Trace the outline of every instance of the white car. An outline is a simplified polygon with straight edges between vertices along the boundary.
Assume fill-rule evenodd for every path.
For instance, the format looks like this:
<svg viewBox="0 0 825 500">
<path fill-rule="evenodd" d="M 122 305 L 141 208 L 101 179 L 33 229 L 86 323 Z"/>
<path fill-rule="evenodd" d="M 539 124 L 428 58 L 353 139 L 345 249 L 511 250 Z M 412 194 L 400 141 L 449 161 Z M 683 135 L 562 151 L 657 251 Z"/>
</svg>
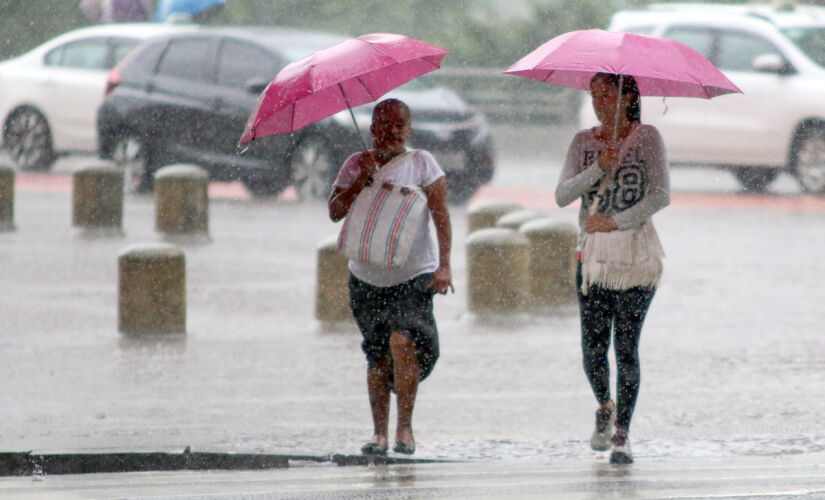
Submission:
<svg viewBox="0 0 825 500">
<path fill-rule="evenodd" d="M 825 194 L 825 8 L 810 6 L 789 6 L 778 8 L 768 4 L 726 5 L 696 4 L 654 4 L 645 9 L 619 12 L 613 16 L 608 29 L 670 38 L 687 44 L 711 60 L 743 92 L 710 99 L 643 97 L 642 120 L 656 126 L 663 136 L 671 164 L 710 165 L 731 170 L 747 190 L 762 191 L 782 170 L 794 174 L 804 192 Z M 589 99 L 585 99 L 579 116 L 582 127 L 597 123 Z"/>
<path fill-rule="evenodd" d="M 138 24 L 110 24 L 78 29 L 59 36 L 18 57 L 0 63 L 0 123 L 2 127 L 2 143 L 18 167 L 24 170 L 50 169 L 58 155 L 70 153 L 95 153 L 97 149 L 97 110 L 103 98 L 107 77 L 113 67 L 130 50 L 143 39 L 176 31 L 197 29 L 193 26 L 142 23 Z"/>
</svg>

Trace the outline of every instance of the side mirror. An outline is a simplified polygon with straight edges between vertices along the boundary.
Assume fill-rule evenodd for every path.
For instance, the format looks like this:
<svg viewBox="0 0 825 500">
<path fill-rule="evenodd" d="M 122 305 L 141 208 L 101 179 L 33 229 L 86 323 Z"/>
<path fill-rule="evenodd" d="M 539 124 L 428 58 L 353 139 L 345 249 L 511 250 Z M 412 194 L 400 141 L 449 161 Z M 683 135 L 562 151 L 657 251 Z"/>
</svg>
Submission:
<svg viewBox="0 0 825 500">
<path fill-rule="evenodd" d="M 758 56 L 753 60 L 752 67 L 756 72 L 773 73 L 784 75 L 792 73 L 790 66 L 777 54 L 764 54 L 759 56 Z"/>
<path fill-rule="evenodd" d="M 269 80 L 265 80 L 261 78 L 254 78 L 247 81 L 244 87 L 248 93 L 255 95 L 261 94 L 266 88 L 270 82 Z"/>
</svg>

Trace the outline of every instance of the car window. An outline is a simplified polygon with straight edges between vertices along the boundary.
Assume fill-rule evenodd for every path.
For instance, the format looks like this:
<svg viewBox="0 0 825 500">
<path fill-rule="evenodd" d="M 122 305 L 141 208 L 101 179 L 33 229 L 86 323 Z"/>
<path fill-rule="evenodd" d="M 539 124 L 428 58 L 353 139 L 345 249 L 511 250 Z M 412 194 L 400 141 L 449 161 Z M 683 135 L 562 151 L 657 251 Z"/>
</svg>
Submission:
<svg viewBox="0 0 825 500">
<path fill-rule="evenodd" d="M 711 55 L 713 48 L 714 33 L 710 30 L 702 28 L 690 27 L 674 27 L 667 30 L 664 34 L 665 37 L 682 43 L 692 48 L 707 58 L 712 59 Z"/>
<path fill-rule="evenodd" d="M 727 32 L 721 34 L 719 41 L 719 49 L 717 58 L 715 62 L 721 70 L 750 72 L 754 71 L 753 66 L 754 59 L 759 56 L 767 54 L 772 54 L 777 55 L 784 61 L 785 59 L 780 51 L 772 44 L 766 40 L 746 33 Z"/>
<path fill-rule="evenodd" d="M 641 26 L 630 27 L 626 29 L 622 30 L 622 31 L 635 34 L 644 35 L 650 35 L 655 31 L 655 26 L 651 25 Z"/>
<path fill-rule="evenodd" d="M 210 42 L 207 38 L 193 39 L 171 40 L 159 63 L 157 71 L 158 75 L 198 81 L 209 81 L 211 66 Z"/>
<path fill-rule="evenodd" d="M 783 34 L 789 39 L 810 58 L 818 64 L 825 67 L 825 28 L 821 27 L 814 27 L 810 28 L 789 28 L 782 30 Z"/>
<path fill-rule="evenodd" d="M 224 40 L 219 51 L 218 72 L 218 84 L 223 86 L 241 88 L 248 82 L 254 79 L 267 81 L 272 79 L 277 73 L 281 65 L 276 57 L 260 48 L 248 43 L 231 40 Z"/>
<path fill-rule="evenodd" d="M 108 48 L 106 40 L 85 40 L 68 43 L 50 51 L 45 57 L 45 65 L 63 67 L 83 69 L 106 69 L 106 59 Z"/>
<path fill-rule="evenodd" d="M 122 60 L 124 56 L 136 46 L 138 42 L 136 41 L 116 40 L 118 41 L 113 42 L 113 55 L 112 59 L 110 63 L 111 67 L 112 67 Z"/>
</svg>

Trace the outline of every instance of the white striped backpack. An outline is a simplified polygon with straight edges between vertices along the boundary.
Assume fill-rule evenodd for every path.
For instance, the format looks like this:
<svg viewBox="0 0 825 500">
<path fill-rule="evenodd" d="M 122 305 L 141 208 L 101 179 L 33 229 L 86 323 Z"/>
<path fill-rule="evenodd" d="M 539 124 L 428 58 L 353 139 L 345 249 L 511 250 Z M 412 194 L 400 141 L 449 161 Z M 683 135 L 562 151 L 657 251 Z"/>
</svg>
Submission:
<svg viewBox="0 0 825 500">
<path fill-rule="evenodd" d="M 382 181 L 395 169 L 413 157 L 418 150 L 411 150 L 398 156 L 383 166 L 373 178 L 373 182 L 359 193 L 349 210 L 338 237 L 338 253 L 350 260 L 391 269 L 402 267 L 408 258 L 413 241 L 417 234 L 423 218 L 427 218 L 427 198 L 420 186 L 412 185 L 403 185 Z"/>
</svg>

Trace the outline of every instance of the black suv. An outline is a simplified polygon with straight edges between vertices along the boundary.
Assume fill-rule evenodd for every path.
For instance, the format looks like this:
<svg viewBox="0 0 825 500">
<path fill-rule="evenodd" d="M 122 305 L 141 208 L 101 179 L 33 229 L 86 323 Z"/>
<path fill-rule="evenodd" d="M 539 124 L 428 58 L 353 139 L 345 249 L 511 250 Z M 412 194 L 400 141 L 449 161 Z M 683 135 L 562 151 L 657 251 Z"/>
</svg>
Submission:
<svg viewBox="0 0 825 500">
<path fill-rule="evenodd" d="M 143 43 L 110 73 L 105 99 L 98 111 L 99 156 L 123 165 L 134 191 L 150 191 L 154 172 L 162 166 L 175 163 L 191 163 L 204 167 L 215 181 L 241 180 L 254 196 L 274 196 L 293 183 L 301 198 L 326 198 L 342 161 L 361 147 L 351 116 L 345 111 L 294 132 L 258 138 L 248 146 L 238 147 L 238 141 L 259 94 L 285 64 L 343 40 L 343 35 L 272 28 L 221 28 L 205 27 L 193 32 L 181 33 Z M 411 107 L 413 131 L 409 146 L 431 151 L 447 174 L 453 203 L 468 200 L 479 186 L 492 180 L 494 165 L 492 136 L 484 118 L 452 92 L 419 78 L 387 95 L 404 100 Z M 362 134 L 368 139 L 372 103 L 354 110 Z"/>
</svg>

